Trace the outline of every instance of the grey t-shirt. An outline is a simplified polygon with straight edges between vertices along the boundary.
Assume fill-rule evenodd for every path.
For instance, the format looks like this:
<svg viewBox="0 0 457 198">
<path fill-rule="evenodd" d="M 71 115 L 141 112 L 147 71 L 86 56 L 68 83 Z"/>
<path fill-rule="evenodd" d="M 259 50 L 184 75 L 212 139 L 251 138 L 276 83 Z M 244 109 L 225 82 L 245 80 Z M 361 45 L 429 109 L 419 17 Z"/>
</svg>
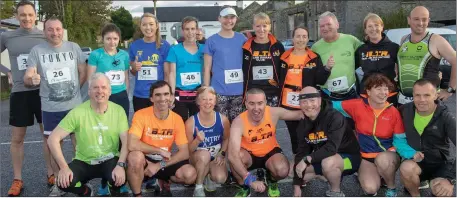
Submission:
<svg viewBox="0 0 457 198">
<path fill-rule="evenodd" d="M 1 34 L 0 43 L 0 48 L 2 53 L 6 49 L 8 49 L 9 56 L 13 81 L 13 86 L 11 92 L 18 92 L 34 90 L 38 89 L 38 87 L 34 87 L 30 88 L 24 86 L 23 78 L 25 74 L 26 70 L 26 63 L 30 50 L 35 46 L 39 44 L 46 43 L 46 41 L 42 31 L 34 27 L 31 31 L 21 28 L 14 31 L 8 31 Z"/>
<path fill-rule="evenodd" d="M 42 108 L 43 111 L 54 112 L 66 111 L 74 108 L 82 102 L 81 98 L 79 81 L 78 64 L 85 64 L 85 56 L 82 52 L 79 45 L 75 43 L 67 41 L 63 41 L 62 45 L 56 48 L 47 43 L 38 45 L 32 48 L 27 61 L 27 67 L 37 67 L 37 71 L 41 78 L 40 87 L 40 92 Z"/>
</svg>

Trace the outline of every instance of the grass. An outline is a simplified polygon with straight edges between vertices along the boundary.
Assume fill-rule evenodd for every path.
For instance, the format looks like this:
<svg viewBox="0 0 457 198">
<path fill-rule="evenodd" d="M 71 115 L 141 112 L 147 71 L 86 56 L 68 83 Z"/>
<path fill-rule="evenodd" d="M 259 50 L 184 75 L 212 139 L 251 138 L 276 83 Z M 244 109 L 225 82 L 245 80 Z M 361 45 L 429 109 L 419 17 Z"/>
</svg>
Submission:
<svg viewBox="0 0 457 198">
<path fill-rule="evenodd" d="M 10 90 L 9 89 L 5 91 L 1 91 L 0 94 L 0 100 L 3 101 L 9 99 L 10 94 Z"/>
</svg>

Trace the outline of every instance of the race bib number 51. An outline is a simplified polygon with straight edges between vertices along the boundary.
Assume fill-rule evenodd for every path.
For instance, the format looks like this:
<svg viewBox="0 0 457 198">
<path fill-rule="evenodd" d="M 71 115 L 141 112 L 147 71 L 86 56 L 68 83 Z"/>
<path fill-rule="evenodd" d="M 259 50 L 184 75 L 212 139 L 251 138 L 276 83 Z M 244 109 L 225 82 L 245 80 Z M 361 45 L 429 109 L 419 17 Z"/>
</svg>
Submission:
<svg viewBox="0 0 457 198">
<path fill-rule="evenodd" d="M 157 74 L 157 67 L 141 67 L 141 69 L 138 74 L 138 80 L 156 80 L 158 79 Z"/>
<path fill-rule="evenodd" d="M 225 75 L 225 83 L 227 84 L 238 83 L 242 83 L 243 81 L 243 73 L 241 69 L 235 69 L 233 70 L 226 70 L 224 71 Z"/>
<path fill-rule="evenodd" d="M 62 82 L 71 81 L 71 78 L 70 69 L 67 67 L 63 68 L 51 70 L 47 70 L 46 72 L 46 76 L 49 84 L 53 84 Z"/>
</svg>

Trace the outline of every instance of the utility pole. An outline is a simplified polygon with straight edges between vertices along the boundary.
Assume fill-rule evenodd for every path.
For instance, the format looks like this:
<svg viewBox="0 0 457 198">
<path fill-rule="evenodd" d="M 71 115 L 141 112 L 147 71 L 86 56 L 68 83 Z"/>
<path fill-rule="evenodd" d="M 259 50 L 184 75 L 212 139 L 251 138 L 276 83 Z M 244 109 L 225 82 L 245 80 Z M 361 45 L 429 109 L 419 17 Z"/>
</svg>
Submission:
<svg viewBox="0 0 457 198">
<path fill-rule="evenodd" d="M 154 14 L 157 18 L 157 5 L 156 7 L 157 0 L 153 0 L 154 6 Z"/>
</svg>

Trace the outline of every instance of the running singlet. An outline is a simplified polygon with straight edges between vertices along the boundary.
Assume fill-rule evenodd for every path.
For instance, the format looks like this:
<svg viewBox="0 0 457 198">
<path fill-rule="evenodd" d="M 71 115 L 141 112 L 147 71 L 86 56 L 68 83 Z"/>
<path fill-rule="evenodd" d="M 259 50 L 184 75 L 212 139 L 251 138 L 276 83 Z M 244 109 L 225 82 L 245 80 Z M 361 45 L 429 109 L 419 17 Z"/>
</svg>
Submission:
<svg viewBox="0 0 457 198">
<path fill-rule="evenodd" d="M 188 143 L 188 141 L 185 132 L 185 128 L 184 123 L 181 117 L 177 114 L 170 110 L 168 116 L 165 120 L 161 120 L 155 117 L 153 110 L 153 106 L 145 108 L 138 111 L 134 114 L 131 127 L 128 134 L 132 134 L 138 137 L 143 142 L 149 145 L 171 152 L 173 141 L 178 146 L 183 145 Z M 162 160 L 162 156 L 157 154 L 147 154 L 145 155 L 154 160 Z"/>
<path fill-rule="evenodd" d="M 397 57 L 398 57 L 399 75 L 399 83 L 401 92 L 404 96 L 409 97 L 413 96 L 412 89 L 414 84 L 418 79 L 425 78 L 429 80 L 437 86 L 439 86 L 440 82 L 439 75 L 439 68 L 440 60 L 432 55 L 429 50 L 429 42 L 433 34 L 428 32 L 426 36 L 418 43 L 413 43 L 410 41 L 411 35 L 408 35 L 405 40 L 401 45 Z M 399 98 L 399 102 L 403 104 L 400 100 L 403 100 Z M 402 97 L 401 95 L 398 97 Z"/>
<path fill-rule="evenodd" d="M 243 123 L 243 132 L 242 136 L 241 147 L 245 149 L 249 152 L 258 157 L 263 157 L 276 147 L 280 147 L 277 141 L 276 136 L 276 128 L 275 124 L 271 120 L 271 116 L 270 107 L 266 105 L 265 109 L 263 122 L 256 126 L 251 125 L 248 119 L 248 112 L 246 111 L 240 115 Z"/>
<path fill-rule="evenodd" d="M 221 116 L 219 112 L 215 112 L 215 122 L 212 126 L 208 127 L 203 126 L 200 122 L 199 119 L 198 113 L 193 116 L 194 120 L 194 130 L 193 137 L 195 138 L 197 134 L 195 127 L 201 132 L 204 132 L 205 136 L 205 137 L 204 141 L 199 144 L 197 149 L 204 149 L 209 151 L 212 158 L 214 158 L 220 150 L 222 145 L 224 129 L 222 120 Z"/>
</svg>

